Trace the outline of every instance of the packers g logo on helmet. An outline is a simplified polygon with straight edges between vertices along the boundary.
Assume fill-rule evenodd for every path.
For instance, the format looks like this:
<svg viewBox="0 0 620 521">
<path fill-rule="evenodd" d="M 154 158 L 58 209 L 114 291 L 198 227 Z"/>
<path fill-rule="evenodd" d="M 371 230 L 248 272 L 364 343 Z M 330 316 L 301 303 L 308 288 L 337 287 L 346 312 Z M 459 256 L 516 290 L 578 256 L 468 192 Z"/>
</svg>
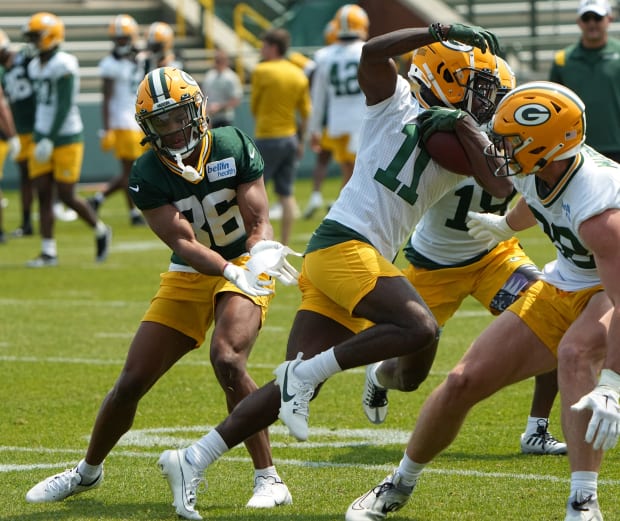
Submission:
<svg viewBox="0 0 620 521">
<path fill-rule="evenodd" d="M 155 151 L 164 155 L 176 161 L 178 157 L 185 159 L 201 143 L 207 132 L 208 124 L 208 119 L 206 115 L 206 100 L 198 84 L 192 76 L 179 69 L 171 67 L 161 67 L 148 73 L 138 87 L 136 98 L 136 120 L 146 136 L 144 142 L 151 143 Z M 168 119 L 173 112 L 179 117 L 178 111 L 183 112 L 183 125 L 162 134 L 158 129 L 162 127 L 157 123 Z M 172 147 L 166 144 L 166 138 L 179 132 L 183 132 L 184 142 L 182 147 Z"/>
<path fill-rule="evenodd" d="M 489 126 L 489 134 L 493 144 L 485 150 L 485 155 L 503 160 L 502 166 L 496 170 L 496 175 L 534 174 L 552 162 L 572 157 L 578 154 L 585 139 L 585 105 L 576 93 L 564 86 L 549 81 L 536 81 L 523 84 L 508 93 L 498 105 Z M 504 169 L 508 165 L 509 173 Z"/>
<path fill-rule="evenodd" d="M 480 49 L 454 41 L 442 41 L 418 48 L 413 53 L 409 76 L 420 87 L 413 92 L 423 108 L 436 104 L 442 104 L 448 107 L 463 109 L 473 116 L 480 124 L 489 120 L 495 107 L 495 98 L 500 85 L 499 68 L 496 56 L 488 52 L 483 53 Z"/>
<path fill-rule="evenodd" d="M 44 12 L 33 14 L 23 29 L 23 34 L 27 42 L 33 45 L 40 52 L 44 52 L 52 50 L 57 47 L 64 41 L 65 33 L 64 24 L 61 19 L 52 13 Z"/>
</svg>

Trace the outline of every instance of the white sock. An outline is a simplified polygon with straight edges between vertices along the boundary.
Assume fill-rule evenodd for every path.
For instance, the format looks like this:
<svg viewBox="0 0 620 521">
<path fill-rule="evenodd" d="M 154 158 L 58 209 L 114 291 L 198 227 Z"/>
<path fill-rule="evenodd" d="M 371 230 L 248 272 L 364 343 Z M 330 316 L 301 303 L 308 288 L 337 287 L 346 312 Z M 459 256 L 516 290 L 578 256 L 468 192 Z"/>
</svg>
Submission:
<svg viewBox="0 0 620 521">
<path fill-rule="evenodd" d="M 282 481 L 279 476 L 276 470 L 275 466 L 271 466 L 261 469 L 255 469 L 254 473 L 255 479 L 259 477 L 263 477 L 264 478 L 269 477 L 273 477 L 278 481 Z"/>
<path fill-rule="evenodd" d="M 369 373 L 369 375 L 371 382 L 372 383 L 377 387 L 381 389 L 386 389 L 386 387 L 381 384 L 378 380 L 377 373 L 377 371 L 380 366 L 382 362 L 377 362 L 379 363 L 373 364 L 372 368 Z"/>
<path fill-rule="evenodd" d="M 334 355 L 334 349 L 333 347 L 316 355 L 310 359 L 303 361 L 295 367 L 295 375 L 303 381 L 308 383 L 316 387 L 316 386 L 335 374 L 342 371 Z"/>
<path fill-rule="evenodd" d="M 56 240 L 54 239 L 42 239 L 42 253 L 46 254 L 50 256 L 55 257 L 57 256 L 57 249 Z"/>
<path fill-rule="evenodd" d="M 107 226 L 101 220 L 97 220 L 97 222 L 95 228 L 95 234 L 97 237 L 101 237 L 107 233 Z"/>
<path fill-rule="evenodd" d="M 83 458 L 77 465 L 78 472 L 82 477 L 82 483 L 87 484 L 91 483 L 97 479 L 102 472 L 103 464 L 95 465 L 91 465 L 87 463 Z"/>
<path fill-rule="evenodd" d="M 204 472 L 207 467 L 222 456 L 229 448 L 220 435 L 214 428 L 213 430 L 186 449 L 186 458 L 189 463 Z"/>
<path fill-rule="evenodd" d="M 537 428 L 538 430 L 540 420 L 544 421 L 548 428 L 549 419 L 542 417 L 536 417 L 528 416 L 527 424 L 525 434 L 529 435 L 537 433 Z"/>
<path fill-rule="evenodd" d="M 592 495 L 593 500 L 597 498 L 597 485 L 598 473 L 589 471 L 577 471 L 571 473 L 571 478 L 570 497 L 573 498 L 577 491 L 581 491 L 585 496 Z"/>
<path fill-rule="evenodd" d="M 417 463 L 410 459 L 406 453 L 405 453 L 399 464 L 397 471 L 401 478 L 401 483 L 406 486 L 412 486 L 416 483 L 418 478 L 427 464 L 423 464 Z"/>
</svg>

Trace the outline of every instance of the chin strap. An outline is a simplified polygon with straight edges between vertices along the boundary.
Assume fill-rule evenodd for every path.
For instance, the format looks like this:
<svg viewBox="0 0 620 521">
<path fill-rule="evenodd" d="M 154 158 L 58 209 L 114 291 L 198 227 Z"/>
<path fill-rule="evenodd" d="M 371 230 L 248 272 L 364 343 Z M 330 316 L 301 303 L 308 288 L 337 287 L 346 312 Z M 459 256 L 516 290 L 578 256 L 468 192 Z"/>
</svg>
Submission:
<svg viewBox="0 0 620 521">
<path fill-rule="evenodd" d="M 194 184 L 202 180 L 203 176 L 199 174 L 197 170 L 191 166 L 188 166 L 183 163 L 182 158 L 180 154 L 175 154 L 174 157 L 178 167 L 181 169 L 180 175 L 186 180 Z"/>
</svg>

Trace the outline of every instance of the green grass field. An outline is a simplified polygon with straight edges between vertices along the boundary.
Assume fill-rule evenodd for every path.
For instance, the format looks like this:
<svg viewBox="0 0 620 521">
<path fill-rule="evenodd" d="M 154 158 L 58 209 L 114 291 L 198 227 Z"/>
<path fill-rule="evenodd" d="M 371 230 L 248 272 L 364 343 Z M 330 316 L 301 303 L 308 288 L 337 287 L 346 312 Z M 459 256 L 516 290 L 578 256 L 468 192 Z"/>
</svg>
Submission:
<svg viewBox="0 0 620 521">
<path fill-rule="evenodd" d="M 107 458 L 105 481 L 100 489 L 55 504 L 27 505 L 24 493 L 40 479 L 74 465 L 83 455 L 99 404 L 119 373 L 132 336 L 168 262 L 170 253 L 148 228 L 130 228 L 123 198 L 119 194 L 106 201 L 100 214 L 115 229 L 112 250 L 106 263 L 95 265 L 92 231 L 81 222 L 57 223 L 59 267 L 37 270 L 25 268 L 23 263 L 39 254 L 39 237 L 10 240 L 0 250 L 0 521 L 147 521 L 176 519 L 167 485 L 155 464 L 162 449 L 190 444 L 225 417 L 225 404 L 204 348 L 184 358 L 142 401 L 133 429 Z M 231 451 L 207 471 L 208 490 L 200 492 L 197 506 L 205 519 L 224 521 L 270 520 L 341 521 L 350 502 L 382 479 L 398 463 L 421 404 L 491 318 L 475 301 L 469 299 L 444 330 L 439 354 L 430 377 L 414 394 L 391 393 L 388 420 L 379 428 L 368 423 L 360 405 L 364 377 L 362 368 L 333 377 L 311 407 L 310 440 L 298 444 L 279 422 L 270 431 L 278 470 L 290 488 L 294 504 L 267 512 L 243 508 L 252 492 L 253 470 L 243 446 Z M 509 520 L 562 521 L 569 486 L 567 457 L 521 456 L 518 442 L 529 412 L 533 381 L 527 381 L 498 393 L 474 409 L 456 442 L 428 468 L 406 508 L 388 518 L 396 521 Z M 271 380 L 271 370 L 283 360 L 287 335 L 299 297 L 297 288 L 280 287 L 250 361 L 250 370 L 259 385 Z M 600 503 L 607 521 L 620 520 L 620 465 L 618 448 L 607 456 L 599 484 Z M 522 243 L 535 261 L 542 265 L 554 252 L 537 230 L 522 235 Z M 321 216 L 296 223 L 292 247 L 301 250 Z M 5 208 L 5 231 L 17 227 L 19 211 L 16 192 L 8 192 L 9 207 Z M 309 181 L 300 180 L 297 194 L 302 208 L 309 196 Z M 551 418 L 551 431 L 562 439 L 557 406 Z M 326 189 L 328 198 L 337 193 L 339 181 L 331 178 Z"/>
</svg>

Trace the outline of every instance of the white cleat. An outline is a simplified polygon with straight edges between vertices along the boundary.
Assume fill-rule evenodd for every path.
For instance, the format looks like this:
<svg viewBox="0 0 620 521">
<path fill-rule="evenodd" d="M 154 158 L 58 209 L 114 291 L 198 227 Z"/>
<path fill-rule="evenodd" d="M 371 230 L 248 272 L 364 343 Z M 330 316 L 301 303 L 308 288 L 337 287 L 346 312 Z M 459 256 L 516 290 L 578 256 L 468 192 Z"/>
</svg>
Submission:
<svg viewBox="0 0 620 521">
<path fill-rule="evenodd" d="M 603 521 L 602 513 L 601 513 L 597 499 L 591 495 L 585 495 L 582 491 L 578 490 L 575 496 L 573 496 L 568 500 L 565 521 Z"/>
<path fill-rule="evenodd" d="M 289 429 L 290 434 L 300 441 L 305 441 L 308 437 L 308 427 L 309 403 L 314 393 L 314 387 L 296 377 L 294 373 L 295 367 L 301 363 L 303 353 L 298 353 L 297 358 L 283 363 L 275 369 L 276 383 L 280 388 L 281 396 L 281 404 L 279 413 L 279 417 L 282 421 Z"/>
<path fill-rule="evenodd" d="M 253 494 L 245 507 L 254 508 L 273 508 L 279 506 L 292 504 L 292 497 L 287 487 L 284 483 L 273 476 L 256 476 Z"/>
<path fill-rule="evenodd" d="M 380 424 L 385 421 L 388 411 L 387 389 L 381 388 L 374 384 L 370 375 L 381 362 L 366 366 L 366 374 L 364 391 L 362 398 L 362 405 L 365 413 L 370 422 L 374 424 Z"/>
<path fill-rule="evenodd" d="M 186 519 L 199 521 L 203 519 L 199 513 L 195 510 L 196 501 L 197 497 L 196 493 L 198 487 L 204 480 L 202 473 L 196 471 L 192 466 L 185 458 L 185 449 L 179 449 L 177 450 L 167 450 L 162 453 L 158 461 L 158 464 L 164 476 L 167 480 L 173 496 L 173 505 L 178 515 Z"/>
<path fill-rule="evenodd" d="M 567 454 L 567 445 L 557 440 L 548 430 L 548 422 L 539 418 L 537 432 L 527 435 L 522 433 L 520 443 L 522 453 L 527 454 L 550 455 L 562 455 Z"/>
<path fill-rule="evenodd" d="M 400 476 L 396 471 L 384 479 L 381 483 L 358 498 L 349 506 L 345 516 L 345 521 L 381 521 L 386 519 L 387 514 L 401 509 L 409 499 L 413 491 L 415 485 L 411 486 L 405 486 L 400 483 Z"/>
<path fill-rule="evenodd" d="M 40 503 L 61 501 L 70 496 L 78 494 L 98 487 L 103 480 L 103 470 L 95 480 L 88 484 L 82 484 L 82 478 L 76 467 L 50 477 L 40 482 L 29 490 L 26 495 L 26 501 L 30 503 Z"/>
</svg>

